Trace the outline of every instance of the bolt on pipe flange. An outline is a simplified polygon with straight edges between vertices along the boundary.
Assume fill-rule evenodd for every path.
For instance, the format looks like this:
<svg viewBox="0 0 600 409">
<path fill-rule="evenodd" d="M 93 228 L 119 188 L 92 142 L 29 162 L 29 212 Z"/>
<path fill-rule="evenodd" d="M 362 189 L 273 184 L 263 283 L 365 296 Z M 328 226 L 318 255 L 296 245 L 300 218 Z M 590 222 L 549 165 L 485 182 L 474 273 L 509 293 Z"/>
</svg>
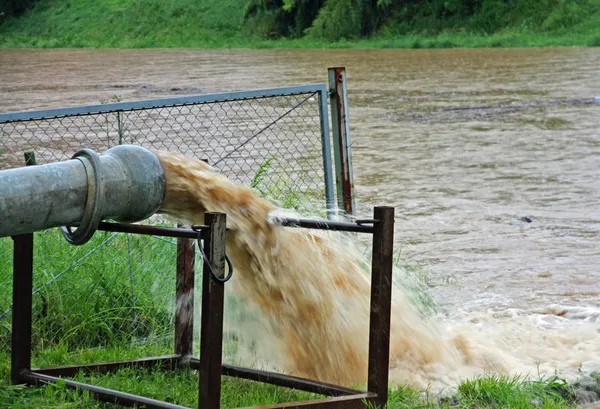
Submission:
<svg viewBox="0 0 600 409">
<path fill-rule="evenodd" d="M 72 231 L 70 226 L 61 226 L 63 235 L 68 242 L 73 245 L 83 245 L 89 241 L 97 229 L 102 218 L 105 193 L 105 186 L 102 167 L 99 155 L 91 149 L 81 149 L 74 154 L 71 158 L 80 160 L 84 166 L 86 172 L 88 184 L 88 189 L 83 218 L 75 231 Z"/>
</svg>

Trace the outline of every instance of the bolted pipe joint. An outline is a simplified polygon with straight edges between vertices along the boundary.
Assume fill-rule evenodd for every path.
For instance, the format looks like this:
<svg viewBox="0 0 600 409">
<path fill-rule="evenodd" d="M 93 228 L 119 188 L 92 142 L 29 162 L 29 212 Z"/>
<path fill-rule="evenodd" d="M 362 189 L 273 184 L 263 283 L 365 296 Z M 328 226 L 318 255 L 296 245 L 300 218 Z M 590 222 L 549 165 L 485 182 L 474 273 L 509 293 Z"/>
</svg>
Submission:
<svg viewBox="0 0 600 409">
<path fill-rule="evenodd" d="M 133 222 L 143 220 L 155 213 L 160 207 L 164 198 L 166 181 L 164 171 L 156 155 L 143 147 L 132 145 L 122 145 L 112 148 L 100 155 L 89 149 L 79 150 L 70 160 L 42 165 L 18 168 L 0 171 L 0 237 L 29 233 L 61 226 L 66 240 L 73 245 L 82 245 L 92 237 L 101 220 L 113 220 L 121 222 Z"/>
</svg>

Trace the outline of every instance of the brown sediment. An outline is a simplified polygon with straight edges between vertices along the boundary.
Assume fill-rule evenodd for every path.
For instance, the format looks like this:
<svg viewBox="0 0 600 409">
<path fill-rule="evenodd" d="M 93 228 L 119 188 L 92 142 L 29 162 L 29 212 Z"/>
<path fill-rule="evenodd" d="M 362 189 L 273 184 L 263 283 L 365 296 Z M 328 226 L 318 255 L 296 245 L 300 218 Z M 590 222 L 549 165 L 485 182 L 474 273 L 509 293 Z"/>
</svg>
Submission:
<svg viewBox="0 0 600 409">
<path fill-rule="evenodd" d="M 340 313 L 341 299 L 347 294 L 360 295 L 362 289 L 369 287 L 357 283 L 350 269 L 359 267 L 344 261 L 341 254 L 330 248 L 330 242 L 318 233 L 274 226 L 269 221 L 269 213 L 277 209 L 273 204 L 257 196 L 247 187 L 234 184 L 202 161 L 188 158 L 178 154 L 156 152 L 166 172 L 167 190 L 161 212 L 191 223 L 203 223 L 205 211 L 217 211 L 227 213 L 228 224 L 235 229 L 228 234 L 227 250 L 236 270 L 237 287 L 260 308 L 270 323 L 281 336 L 278 345 L 285 357 L 286 370 L 293 374 L 326 381 L 347 384 L 363 382 L 366 375 L 366 350 L 368 342 L 366 334 L 357 334 L 352 321 L 345 321 Z M 332 274 L 337 267 L 345 270 Z"/>
<path fill-rule="evenodd" d="M 367 366 L 370 287 L 370 272 L 365 261 L 348 236 L 336 233 L 276 226 L 270 222 L 271 213 L 279 209 L 270 202 L 255 195 L 250 188 L 235 184 L 202 161 L 174 153 L 156 152 L 166 173 L 166 197 L 159 212 L 189 223 L 202 224 L 205 211 L 226 213 L 228 224 L 232 229 L 227 236 L 227 251 L 236 272 L 234 281 L 235 295 L 245 299 L 258 308 L 268 328 L 260 334 L 262 345 L 268 345 L 271 356 L 276 356 L 284 371 L 293 375 L 349 386 L 366 383 Z M 522 363 L 511 354 L 503 352 L 485 339 L 477 339 L 474 332 L 460 332 L 448 333 L 433 321 L 425 319 L 400 288 L 394 288 L 392 304 L 390 360 L 391 380 L 426 388 L 433 382 L 443 386 L 468 376 L 488 371 L 504 373 Z"/>
</svg>

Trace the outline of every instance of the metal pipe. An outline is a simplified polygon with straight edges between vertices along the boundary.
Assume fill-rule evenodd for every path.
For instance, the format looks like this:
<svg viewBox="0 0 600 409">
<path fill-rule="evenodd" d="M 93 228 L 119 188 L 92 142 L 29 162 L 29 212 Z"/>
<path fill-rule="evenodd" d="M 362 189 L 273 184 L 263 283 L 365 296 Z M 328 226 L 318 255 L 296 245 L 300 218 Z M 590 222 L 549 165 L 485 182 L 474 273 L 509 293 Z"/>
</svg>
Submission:
<svg viewBox="0 0 600 409">
<path fill-rule="evenodd" d="M 357 220 L 353 223 L 349 222 L 342 222 L 330 220 L 324 220 L 300 218 L 279 217 L 275 216 L 270 220 L 274 225 L 281 226 L 304 228 L 325 230 L 340 231 L 364 233 L 373 233 L 375 229 L 372 224 L 377 220 Z"/>
<path fill-rule="evenodd" d="M 108 219 L 123 222 L 133 222 L 142 220 L 152 215 L 159 209 L 166 191 L 164 171 L 157 157 L 147 149 L 132 145 L 121 145 L 110 149 L 100 156 L 89 149 L 80 150 L 69 160 L 48 164 L 0 171 L 0 237 L 29 233 L 61 226 L 66 239 L 73 244 L 79 245 L 88 241 L 96 230 L 100 221 Z M 65 226 L 79 226 L 75 232 Z"/>
</svg>

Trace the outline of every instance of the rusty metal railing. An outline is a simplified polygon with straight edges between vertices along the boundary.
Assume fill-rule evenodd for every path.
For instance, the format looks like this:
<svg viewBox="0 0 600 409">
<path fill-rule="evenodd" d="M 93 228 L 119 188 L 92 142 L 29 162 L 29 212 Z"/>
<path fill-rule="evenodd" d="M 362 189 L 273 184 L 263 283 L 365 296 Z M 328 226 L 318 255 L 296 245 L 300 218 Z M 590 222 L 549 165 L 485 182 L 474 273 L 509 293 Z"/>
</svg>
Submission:
<svg viewBox="0 0 600 409">
<path fill-rule="evenodd" d="M 297 408 L 362 409 L 370 403 L 380 407 L 387 403 L 390 338 L 394 221 L 394 207 L 375 207 L 372 219 L 352 223 L 302 219 L 278 219 L 279 224 L 299 228 L 335 230 L 372 234 L 371 287 L 367 390 L 364 391 L 271 372 L 223 364 L 223 307 L 225 282 L 219 280 L 225 273 L 226 215 L 221 213 L 206 213 L 206 226 L 195 226 L 191 229 L 112 223 L 101 223 L 99 230 L 118 233 L 175 237 L 181 240 L 177 264 L 177 297 L 191 301 L 177 303 L 175 331 L 175 350 L 173 355 L 114 362 L 39 368 L 31 368 L 32 295 L 34 238 L 32 234 L 14 236 L 13 303 L 11 370 L 13 384 L 40 384 L 60 382 L 68 388 L 87 390 L 98 399 L 127 406 L 144 405 L 148 408 L 171 409 L 190 409 L 183 406 L 68 379 L 79 372 L 112 372 L 124 367 L 161 367 L 165 370 L 177 370 L 184 367 L 190 367 L 199 371 L 199 409 L 220 409 L 221 379 L 223 375 L 247 379 L 325 395 L 330 397 L 308 401 L 270 405 L 269 409 Z M 191 356 L 193 343 L 193 299 L 194 283 L 194 266 L 189 261 L 189 250 L 185 246 L 188 240 L 196 239 L 200 236 L 203 240 L 203 248 L 208 260 L 203 263 L 202 304 L 200 338 L 200 359 Z"/>
</svg>

